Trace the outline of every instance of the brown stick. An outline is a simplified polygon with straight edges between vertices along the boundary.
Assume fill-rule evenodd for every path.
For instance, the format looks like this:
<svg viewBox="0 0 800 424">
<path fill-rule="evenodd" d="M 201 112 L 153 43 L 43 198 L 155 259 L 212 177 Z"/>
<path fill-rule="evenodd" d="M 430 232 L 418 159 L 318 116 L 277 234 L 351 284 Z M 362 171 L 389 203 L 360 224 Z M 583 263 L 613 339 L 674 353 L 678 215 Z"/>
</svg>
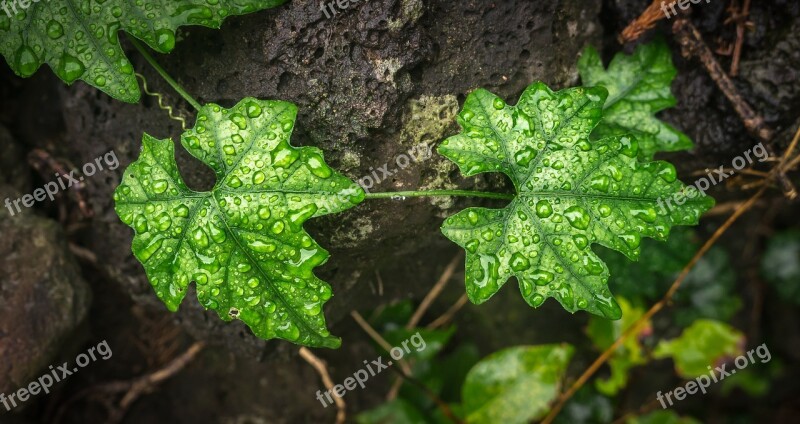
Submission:
<svg viewBox="0 0 800 424">
<path fill-rule="evenodd" d="M 726 74 L 710 49 L 703 40 L 702 36 L 695 26 L 685 18 L 678 18 L 673 26 L 673 31 L 682 49 L 685 56 L 694 56 L 699 59 L 719 88 L 732 104 L 748 132 L 764 143 L 770 156 L 775 156 L 771 143 L 775 133 L 766 123 L 762 116 L 755 112 L 752 108 L 739 93 L 730 77 Z M 794 186 L 781 170 L 777 175 L 785 195 L 791 200 L 797 198 L 797 192 Z"/>
<path fill-rule="evenodd" d="M 313 367 L 320 376 L 326 389 L 332 393 L 334 393 L 334 384 L 329 373 L 325 362 L 315 355 L 306 347 L 302 347 L 299 351 L 301 357 Z M 346 404 L 342 398 L 334 395 L 332 396 L 337 408 L 336 424 L 344 424 L 346 420 Z"/>
<path fill-rule="evenodd" d="M 619 43 L 624 43 L 634 41 L 639 38 L 642 34 L 655 26 L 657 22 L 666 17 L 661 7 L 662 1 L 660 0 L 654 0 L 652 4 L 636 19 L 629 24 L 622 32 L 618 39 Z"/>
<path fill-rule="evenodd" d="M 410 330 L 416 327 L 424 314 L 433 302 L 440 294 L 446 285 L 450 280 L 464 253 L 460 251 L 450 262 L 445 269 L 438 280 L 423 300 L 407 324 L 405 328 Z"/>
<path fill-rule="evenodd" d="M 737 11 L 732 8 L 732 18 L 737 21 L 736 29 L 737 33 L 737 36 L 734 48 L 733 57 L 731 65 L 730 75 L 734 77 L 738 75 L 740 61 L 744 39 L 745 31 L 747 24 L 746 19 L 749 14 L 751 0 L 744 0 L 744 4 L 741 10 Z"/>
</svg>

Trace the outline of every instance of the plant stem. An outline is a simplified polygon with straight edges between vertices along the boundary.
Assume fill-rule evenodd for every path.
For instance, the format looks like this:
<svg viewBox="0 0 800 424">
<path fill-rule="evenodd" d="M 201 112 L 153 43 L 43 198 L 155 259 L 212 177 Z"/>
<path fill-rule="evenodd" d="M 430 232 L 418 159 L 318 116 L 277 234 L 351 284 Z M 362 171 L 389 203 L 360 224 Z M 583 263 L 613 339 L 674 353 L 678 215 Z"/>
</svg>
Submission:
<svg viewBox="0 0 800 424">
<path fill-rule="evenodd" d="M 198 111 L 203 107 L 177 83 L 155 60 L 152 56 L 140 42 L 131 36 L 129 40 L 134 47 L 139 51 L 146 60 L 161 76 L 166 82 L 170 84 L 175 91 L 179 94 Z"/>
<path fill-rule="evenodd" d="M 484 192 L 479 192 L 467 190 L 432 190 L 428 191 L 408 191 L 392 192 L 366 193 L 365 199 L 384 199 L 398 197 L 440 197 L 453 196 L 470 197 L 487 198 L 505 200 L 513 200 L 515 196 L 512 194 Z"/>
</svg>

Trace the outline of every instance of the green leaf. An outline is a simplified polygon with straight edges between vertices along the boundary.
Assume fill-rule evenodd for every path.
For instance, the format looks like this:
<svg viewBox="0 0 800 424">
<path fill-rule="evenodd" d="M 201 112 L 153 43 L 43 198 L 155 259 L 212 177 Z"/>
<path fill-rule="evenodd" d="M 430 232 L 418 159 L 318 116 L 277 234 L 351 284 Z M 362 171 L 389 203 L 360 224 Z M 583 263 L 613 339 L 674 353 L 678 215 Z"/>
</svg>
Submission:
<svg viewBox="0 0 800 424">
<path fill-rule="evenodd" d="M 25 10 L 18 3 L 8 2 L 8 14 L 0 10 L 0 52 L 17 75 L 28 78 L 44 63 L 48 64 L 60 79 L 69 84 L 79 79 L 120 100 L 132 103 L 138 102 L 140 95 L 133 69 L 119 43 L 118 32 L 123 31 L 143 41 L 158 52 L 169 53 L 176 43 L 175 32 L 179 26 L 197 25 L 218 29 L 226 16 L 246 14 L 282 4 L 287 0 L 180 0 L 162 1 L 144 0 L 138 1 L 106 0 L 36 0 Z"/>
<path fill-rule="evenodd" d="M 212 168 L 218 181 L 210 192 L 196 192 L 188 188 L 181 177 L 175 160 L 173 142 L 144 136 L 141 154 L 125 171 L 122 182 L 115 192 L 116 210 L 122 221 L 134 229 L 133 252 L 142 264 L 159 298 L 174 312 L 180 305 L 191 282 L 195 282 L 199 300 L 206 308 L 216 310 L 223 320 L 239 319 L 246 323 L 257 336 L 265 339 L 280 338 L 308 346 L 339 347 L 339 339 L 329 334 L 322 311 L 323 304 L 331 297 L 331 286 L 313 275 L 313 268 L 324 263 L 329 255 L 301 227 L 307 219 L 345 210 L 363 200 L 363 191 L 354 183 L 327 166 L 319 149 L 312 147 L 295 148 L 288 144 L 298 109 L 293 104 L 279 101 L 263 101 L 247 98 L 229 110 L 210 103 L 200 110 L 195 127 L 181 135 L 182 145 L 195 157 Z"/>
<path fill-rule="evenodd" d="M 662 198 L 687 188 L 677 179 L 674 167 L 666 162 L 639 163 L 636 158 L 638 149 L 636 141 L 628 137 L 606 139 L 590 142 L 588 136 L 600 119 L 606 95 L 604 88 L 577 88 L 554 92 L 542 83 L 535 83 L 523 93 L 517 106 L 510 106 L 486 90 L 478 90 L 469 95 L 459 116 L 462 133 L 445 140 L 438 151 L 455 162 L 466 176 L 487 172 L 501 172 L 510 177 L 518 195 L 503 209 L 469 208 L 447 219 L 442 227 L 443 234 L 466 249 L 466 292 L 473 303 L 486 302 L 512 276 L 517 277 L 523 297 L 532 307 L 539 307 L 547 297 L 555 297 L 570 313 L 580 309 L 617 320 L 621 312 L 607 286 L 609 274 L 605 265 L 589 246 L 596 243 L 623 253 L 634 261 L 638 258 L 641 237 L 650 237 L 665 241 L 673 225 L 696 225 L 701 214 L 713 205 L 713 200 L 692 189 L 694 197 L 672 211 L 659 207 Z"/>
<path fill-rule="evenodd" d="M 793 230 L 778 234 L 769 239 L 768 245 L 763 257 L 761 266 L 764 277 L 775 288 L 782 299 L 800 305 L 800 231 Z"/>
<path fill-rule="evenodd" d="M 647 359 L 640 341 L 639 337 L 652 331 L 651 324 L 648 320 L 640 329 L 638 333 L 627 338 L 622 345 L 614 351 L 608 362 L 612 375 L 606 379 L 595 379 L 596 388 L 600 393 L 610 396 L 615 396 L 617 392 L 627 385 L 628 377 L 628 371 L 633 367 L 647 363 Z M 622 320 L 614 321 L 595 316 L 590 318 L 586 331 L 593 344 L 598 351 L 603 352 L 608 348 L 632 325 L 638 321 L 644 314 L 644 309 L 632 306 L 625 298 L 618 297 L 622 312 Z"/>
<path fill-rule="evenodd" d="M 551 401 L 555 399 L 559 392 L 559 387 L 574 349 L 568 345 L 541 345 L 513 347 L 496 352 L 479 362 L 469 373 L 464 384 L 462 396 L 465 415 L 467 423 L 501 423 L 508 424 L 523 423 L 540 418 L 548 412 Z"/>
<path fill-rule="evenodd" d="M 696 322 L 684 330 L 679 338 L 661 341 L 657 346 L 653 354 L 656 359 L 671 357 L 674 361 L 676 370 L 679 376 L 688 379 L 692 379 L 709 373 L 708 366 L 713 367 L 743 353 L 744 335 L 733 327 L 721 322 L 703 319 Z"/>
<path fill-rule="evenodd" d="M 603 67 L 602 61 L 597 51 L 591 47 L 586 48 L 578 62 L 578 68 L 584 86 L 602 86 L 608 90 L 609 96 L 604 106 L 605 112 L 602 120 L 595 130 L 593 134 L 598 139 L 610 136 L 632 135 L 639 141 L 639 158 L 643 161 L 651 161 L 656 153 L 661 151 L 672 152 L 693 148 L 693 143 L 686 135 L 656 118 L 653 114 L 676 105 L 676 100 L 671 91 L 671 84 L 677 73 L 672 63 L 671 53 L 666 43 L 662 40 L 653 43 L 640 45 L 632 55 L 617 54 L 610 63 L 607 72 Z"/>
</svg>

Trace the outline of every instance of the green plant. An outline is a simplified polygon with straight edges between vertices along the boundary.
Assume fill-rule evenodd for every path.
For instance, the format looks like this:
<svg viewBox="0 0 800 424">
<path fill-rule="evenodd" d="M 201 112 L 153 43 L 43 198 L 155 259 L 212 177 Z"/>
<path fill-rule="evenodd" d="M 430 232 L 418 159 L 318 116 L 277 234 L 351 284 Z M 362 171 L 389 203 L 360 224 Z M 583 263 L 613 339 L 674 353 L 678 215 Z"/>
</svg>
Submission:
<svg viewBox="0 0 800 424">
<path fill-rule="evenodd" d="M 0 16 L 0 51 L 19 75 L 28 77 L 43 63 L 48 63 L 66 83 L 81 79 L 123 101 L 138 101 L 139 93 L 132 68 L 117 42 L 120 29 L 132 35 L 131 43 L 166 81 L 198 111 L 196 126 L 182 135 L 182 146 L 216 172 L 217 184 L 211 192 L 197 193 L 185 186 L 176 167 L 172 142 L 144 136 L 142 154 L 128 169 L 115 195 L 116 209 L 122 221 L 134 228 L 133 252 L 143 264 L 153 287 L 171 311 L 178 308 L 190 283 L 197 283 L 199 301 L 226 320 L 241 319 L 261 338 L 281 338 L 310 346 L 337 347 L 340 341 L 328 333 L 321 307 L 332 296 L 329 285 L 312 274 L 329 256 L 301 227 L 308 218 L 345 210 L 365 200 L 401 196 L 466 196 L 510 201 L 503 209 L 469 208 L 445 220 L 442 233 L 467 250 L 466 292 L 474 303 L 486 302 L 512 275 L 518 280 L 524 299 L 535 308 L 553 296 L 569 311 L 585 310 L 614 320 L 622 312 L 607 286 L 610 271 L 591 248 L 599 244 L 637 260 L 643 236 L 664 240 L 674 225 L 693 225 L 714 200 L 701 195 L 666 213 L 656 210 L 657 199 L 685 189 L 668 162 L 648 162 L 656 152 L 689 148 L 692 143 L 685 136 L 652 116 L 675 102 L 668 88 L 675 74 L 664 42 L 640 47 L 633 56 L 616 56 L 606 72 L 596 52 L 588 48 L 578 65 L 586 85 L 599 85 L 553 92 L 543 83 L 531 84 L 514 107 L 483 89 L 470 94 L 458 119 L 463 132 L 444 141 L 438 150 L 458 165 L 466 177 L 485 172 L 504 172 L 513 182 L 514 194 L 448 190 L 364 194 L 356 184 L 329 168 L 316 148 L 294 148 L 288 145 L 297 107 L 285 102 L 245 99 L 229 110 L 213 104 L 201 105 L 157 64 L 135 37 L 162 53 L 173 49 L 177 27 L 187 25 L 219 26 L 225 17 L 277 6 L 284 0 L 198 2 L 185 0 L 168 4 L 140 2 L 135 5 L 114 0 L 102 5 L 40 2 L 12 17 Z"/>
<path fill-rule="evenodd" d="M 597 51 L 591 47 L 586 48 L 578 62 L 578 69 L 585 86 L 602 86 L 608 90 L 609 95 L 603 107 L 604 111 L 603 119 L 593 132 L 593 137 L 599 139 L 610 136 L 633 135 L 639 143 L 639 158 L 644 161 L 652 160 L 655 154 L 662 151 L 671 152 L 689 149 L 694 145 L 686 135 L 656 118 L 653 114 L 676 105 L 676 98 L 672 95 L 670 86 L 677 73 L 672 63 L 671 53 L 665 41 L 659 40 L 655 42 L 638 46 L 634 54 L 629 56 L 622 53 L 615 55 L 607 70 L 603 70 L 603 64 Z"/>
<path fill-rule="evenodd" d="M 257 336 L 268 339 L 277 337 L 308 346 L 339 347 L 340 339 L 331 336 L 326 327 L 321 307 L 331 296 L 331 287 L 313 275 L 313 268 L 324 263 L 329 255 L 301 227 L 307 219 L 348 209 L 363 200 L 364 191 L 326 165 L 321 150 L 312 147 L 294 148 L 288 143 L 297 113 L 296 106 L 286 102 L 245 99 L 229 110 L 213 104 L 203 106 L 198 113 L 196 126 L 181 136 L 182 144 L 190 153 L 215 171 L 217 182 L 212 191 L 201 193 L 190 190 L 182 180 L 174 156 L 172 140 L 157 140 L 145 134 L 140 158 L 128 167 L 114 197 L 119 218 L 134 229 L 133 252 L 143 265 L 157 295 L 174 312 L 183 300 L 189 282 L 196 282 L 198 297 L 205 308 L 216 310 L 223 320 L 239 319 L 248 324 Z"/>
<path fill-rule="evenodd" d="M 554 92 L 542 83 L 529 86 L 514 107 L 485 90 L 478 90 L 470 94 L 458 119 L 463 132 L 444 141 L 438 150 L 458 165 L 464 175 L 469 176 L 484 172 L 502 172 L 511 179 L 517 195 L 505 209 L 469 208 L 447 219 L 442 227 L 444 234 L 467 251 L 467 292 L 473 303 L 482 303 L 496 293 L 510 276 L 517 277 L 523 297 L 532 307 L 538 307 L 549 297 L 555 297 L 570 313 L 579 309 L 617 320 L 622 312 L 607 287 L 609 271 L 589 246 L 598 244 L 625 254 L 630 260 L 637 260 L 642 236 L 665 241 L 673 225 L 696 225 L 701 214 L 714 205 L 713 199 L 699 194 L 680 207 L 664 213 L 657 208 L 658 199 L 686 189 L 677 179 L 674 167 L 666 162 L 638 163 L 638 141 L 627 136 L 590 141 L 589 135 L 601 120 L 607 93 L 604 88 L 577 88 Z"/>
<path fill-rule="evenodd" d="M 118 32 L 123 31 L 143 41 L 158 52 L 167 53 L 174 48 L 176 41 L 175 31 L 181 26 L 194 25 L 219 28 L 225 17 L 249 13 L 283 4 L 287 0 L 182 0 L 160 1 L 146 0 L 133 2 L 118 0 L 90 2 L 61 1 L 35 1 L 26 9 L 13 9 L 13 16 L 0 12 L 0 51 L 16 74 L 28 78 L 44 63 L 48 64 L 59 78 L 69 84 L 79 79 L 120 100 L 132 103 L 138 102 L 140 95 L 133 68 L 119 44 Z"/>
</svg>

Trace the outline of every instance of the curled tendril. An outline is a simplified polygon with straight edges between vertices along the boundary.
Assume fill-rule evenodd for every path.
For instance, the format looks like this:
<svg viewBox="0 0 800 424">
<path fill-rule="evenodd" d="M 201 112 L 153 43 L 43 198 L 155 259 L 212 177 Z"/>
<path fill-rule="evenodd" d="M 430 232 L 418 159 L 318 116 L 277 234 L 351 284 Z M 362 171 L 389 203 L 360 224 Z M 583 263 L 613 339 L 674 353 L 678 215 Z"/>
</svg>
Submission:
<svg viewBox="0 0 800 424">
<path fill-rule="evenodd" d="M 151 92 L 148 87 L 145 77 L 139 73 L 135 73 L 135 76 L 141 80 L 142 84 L 143 91 L 148 95 L 157 98 L 159 108 L 163 110 L 167 111 L 170 118 L 181 123 L 181 126 L 184 131 L 187 130 L 186 120 L 181 116 L 174 113 L 173 107 L 165 104 L 164 101 L 164 97 L 161 93 L 155 92 Z"/>
</svg>

